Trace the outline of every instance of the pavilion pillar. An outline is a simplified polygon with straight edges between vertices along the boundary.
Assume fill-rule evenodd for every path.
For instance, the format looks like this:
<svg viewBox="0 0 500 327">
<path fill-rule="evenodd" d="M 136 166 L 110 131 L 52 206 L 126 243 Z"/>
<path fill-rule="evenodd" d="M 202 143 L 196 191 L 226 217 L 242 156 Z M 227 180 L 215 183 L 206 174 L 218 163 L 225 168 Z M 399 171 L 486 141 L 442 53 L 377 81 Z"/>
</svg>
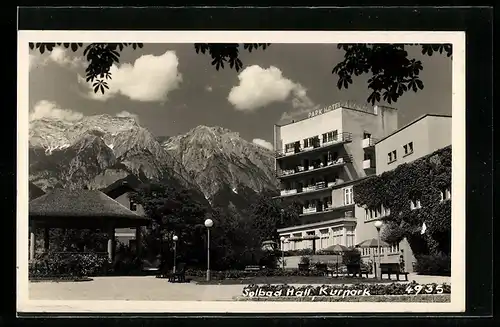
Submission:
<svg viewBox="0 0 500 327">
<path fill-rule="evenodd" d="M 35 257 L 35 245 L 36 241 L 35 237 L 36 227 L 34 222 L 32 222 L 29 226 L 29 260 L 33 260 Z"/>
<path fill-rule="evenodd" d="M 141 228 L 142 227 L 138 226 L 135 231 L 136 245 L 136 253 L 137 257 L 140 257 L 142 253 L 142 235 Z"/>
<path fill-rule="evenodd" d="M 110 225 L 108 228 L 108 242 L 107 246 L 108 258 L 112 263 L 114 260 L 116 246 L 115 229 L 113 225 Z"/>
<path fill-rule="evenodd" d="M 50 236 L 49 232 L 49 228 L 47 227 L 45 227 L 44 230 L 44 251 L 45 253 L 49 252 L 49 236 Z"/>
</svg>

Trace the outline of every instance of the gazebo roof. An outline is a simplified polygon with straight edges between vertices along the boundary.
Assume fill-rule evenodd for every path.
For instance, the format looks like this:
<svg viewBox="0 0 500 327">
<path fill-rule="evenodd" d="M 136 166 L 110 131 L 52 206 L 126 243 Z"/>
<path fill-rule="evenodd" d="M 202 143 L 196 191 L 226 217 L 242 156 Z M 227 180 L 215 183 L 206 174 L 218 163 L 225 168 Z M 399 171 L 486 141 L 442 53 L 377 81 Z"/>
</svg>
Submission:
<svg viewBox="0 0 500 327">
<path fill-rule="evenodd" d="M 56 189 L 29 202 L 29 212 L 30 220 L 49 227 L 82 228 L 103 228 L 112 223 L 116 227 L 134 227 L 148 224 L 151 220 L 132 211 L 100 191 L 96 190 L 80 190 Z"/>
</svg>

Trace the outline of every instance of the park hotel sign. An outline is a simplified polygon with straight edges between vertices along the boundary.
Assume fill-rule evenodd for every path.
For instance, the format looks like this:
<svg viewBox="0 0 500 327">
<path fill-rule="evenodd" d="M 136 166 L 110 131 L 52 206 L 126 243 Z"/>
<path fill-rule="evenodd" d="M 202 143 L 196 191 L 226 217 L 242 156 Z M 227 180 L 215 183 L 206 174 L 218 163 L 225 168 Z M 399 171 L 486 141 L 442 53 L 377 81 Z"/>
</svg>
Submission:
<svg viewBox="0 0 500 327">
<path fill-rule="evenodd" d="M 323 114 L 341 107 L 341 103 L 336 103 L 321 109 L 317 109 L 312 111 L 308 113 L 308 118 L 310 118 Z"/>
</svg>

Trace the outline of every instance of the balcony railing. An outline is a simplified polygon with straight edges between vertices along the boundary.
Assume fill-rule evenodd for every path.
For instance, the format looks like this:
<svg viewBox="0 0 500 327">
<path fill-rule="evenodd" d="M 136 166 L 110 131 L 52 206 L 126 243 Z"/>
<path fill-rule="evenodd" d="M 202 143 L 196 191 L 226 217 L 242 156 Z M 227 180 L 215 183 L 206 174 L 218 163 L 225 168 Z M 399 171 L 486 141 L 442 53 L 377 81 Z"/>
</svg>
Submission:
<svg viewBox="0 0 500 327">
<path fill-rule="evenodd" d="M 374 147 L 376 142 L 378 141 L 377 139 L 373 138 L 369 137 L 371 138 L 366 138 L 362 140 L 362 146 L 364 149 L 372 147 Z"/>
<path fill-rule="evenodd" d="M 307 215 L 318 214 L 329 212 L 339 209 L 344 209 L 350 207 L 355 204 L 343 205 L 335 205 L 329 204 L 325 206 L 318 206 L 320 207 L 315 206 L 311 207 L 304 207 L 301 215 L 303 216 Z M 349 211 L 345 213 L 345 218 L 353 218 L 352 215 L 352 211 Z"/>
<path fill-rule="evenodd" d="M 281 196 L 291 196 L 295 195 L 300 194 L 310 193 L 322 190 L 326 190 L 343 183 L 343 179 L 339 179 L 336 181 L 326 183 L 324 182 L 319 182 L 314 185 L 310 185 L 302 188 L 303 189 L 291 189 L 281 190 L 280 195 Z"/>
<path fill-rule="evenodd" d="M 298 166 L 293 169 L 284 169 L 280 172 L 277 173 L 277 177 L 282 178 L 301 175 L 324 170 L 328 169 L 332 167 L 337 167 L 342 166 L 352 161 L 352 155 L 343 155 L 334 160 L 327 161 L 325 165 L 322 161 L 320 164 L 310 165 L 307 169 L 303 166 Z"/>
<path fill-rule="evenodd" d="M 302 154 L 321 150 L 338 145 L 344 144 L 352 141 L 352 133 L 348 132 L 343 132 L 339 134 L 332 140 L 325 142 L 322 141 L 322 138 L 319 138 L 317 143 L 310 146 L 306 148 L 303 147 L 303 143 L 288 151 L 282 150 L 276 151 L 276 158 L 278 159 L 286 157 L 294 156 Z"/>
</svg>

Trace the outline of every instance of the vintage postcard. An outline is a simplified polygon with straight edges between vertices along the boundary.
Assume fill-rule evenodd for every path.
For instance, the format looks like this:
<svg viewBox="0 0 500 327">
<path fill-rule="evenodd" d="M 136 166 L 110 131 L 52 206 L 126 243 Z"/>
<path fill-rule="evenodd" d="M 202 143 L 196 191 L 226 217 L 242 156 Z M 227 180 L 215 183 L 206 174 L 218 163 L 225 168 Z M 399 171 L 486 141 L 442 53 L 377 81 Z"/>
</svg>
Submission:
<svg viewBox="0 0 500 327">
<path fill-rule="evenodd" d="M 122 312 L 223 313 L 461 312 L 465 310 L 465 37 L 463 32 L 437 32 L 149 31 L 19 31 L 18 92 L 17 270 L 18 312 L 88 313 Z"/>
</svg>

